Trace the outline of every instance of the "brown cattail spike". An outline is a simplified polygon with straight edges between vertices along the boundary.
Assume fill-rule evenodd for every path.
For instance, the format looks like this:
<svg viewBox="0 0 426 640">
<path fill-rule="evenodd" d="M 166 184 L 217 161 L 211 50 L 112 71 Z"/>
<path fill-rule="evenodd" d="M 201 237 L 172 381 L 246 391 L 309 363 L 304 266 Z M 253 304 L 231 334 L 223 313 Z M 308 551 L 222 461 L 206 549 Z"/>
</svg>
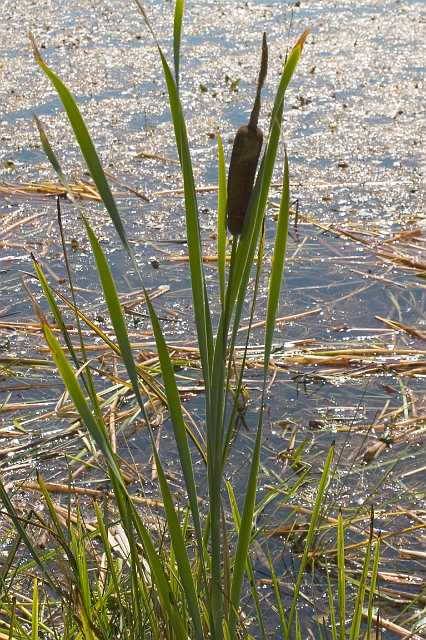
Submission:
<svg viewBox="0 0 426 640">
<path fill-rule="evenodd" d="M 261 104 L 261 92 L 266 78 L 268 65 L 268 50 L 266 38 L 266 33 L 263 34 L 261 65 L 258 80 L 255 100 L 252 112 L 250 118 L 248 126 L 251 129 L 255 130 L 257 127 Z"/>
<path fill-rule="evenodd" d="M 268 58 L 268 50 L 265 32 L 263 38 L 261 63 L 254 104 L 248 125 L 239 128 L 234 141 L 229 169 L 228 182 L 227 222 L 230 233 L 234 235 L 240 235 L 243 229 L 244 220 L 252 191 L 258 162 L 263 141 L 263 133 L 257 125 L 261 106 L 261 91 L 267 74 Z"/>
</svg>

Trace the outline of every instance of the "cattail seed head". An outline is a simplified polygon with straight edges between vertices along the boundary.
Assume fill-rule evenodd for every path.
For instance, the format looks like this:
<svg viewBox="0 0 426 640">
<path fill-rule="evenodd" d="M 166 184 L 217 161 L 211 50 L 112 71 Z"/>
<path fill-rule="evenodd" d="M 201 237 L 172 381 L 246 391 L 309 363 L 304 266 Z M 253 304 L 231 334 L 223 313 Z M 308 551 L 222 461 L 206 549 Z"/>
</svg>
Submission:
<svg viewBox="0 0 426 640">
<path fill-rule="evenodd" d="M 252 192 L 258 162 L 263 141 L 263 133 L 257 125 L 258 121 L 261 103 L 261 91 L 267 74 L 268 58 L 268 51 L 266 39 L 266 34 L 263 34 L 261 66 L 258 79 L 256 95 L 253 108 L 248 125 L 239 128 L 235 137 L 231 157 L 228 180 L 227 224 L 231 235 L 238 235 L 242 232 L 246 213 Z"/>
<path fill-rule="evenodd" d="M 245 217 L 253 187 L 258 161 L 263 141 L 263 133 L 257 126 L 255 130 L 250 129 L 247 125 L 239 128 L 235 137 L 232 152 L 228 178 L 228 201 L 227 205 L 228 229 L 232 235 L 237 235 L 241 234 Z"/>
</svg>

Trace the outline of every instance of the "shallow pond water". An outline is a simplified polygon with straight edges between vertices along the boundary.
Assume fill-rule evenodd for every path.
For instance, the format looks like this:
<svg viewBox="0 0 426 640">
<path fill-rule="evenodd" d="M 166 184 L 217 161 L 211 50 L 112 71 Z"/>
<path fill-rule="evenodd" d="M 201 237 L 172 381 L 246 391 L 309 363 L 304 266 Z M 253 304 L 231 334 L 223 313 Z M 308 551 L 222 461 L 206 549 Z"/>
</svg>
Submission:
<svg viewBox="0 0 426 640">
<path fill-rule="evenodd" d="M 216 185 L 216 131 L 221 131 L 228 161 L 235 129 L 246 121 L 252 105 L 262 32 L 267 31 L 270 47 L 270 64 L 260 121 L 266 130 L 276 83 L 287 49 L 305 27 L 313 29 L 286 101 L 283 132 L 290 156 L 292 196 L 298 200 L 299 220 L 291 229 L 280 316 L 314 312 L 279 325 L 276 334 L 277 379 L 270 393 L 263 462 L 263 491 L 272 477 L 297 477 L 297 465 L 289 472 L 286 450 L 294 429 L 294 446 L 304 445 L 301 464 L 310 468 L 310 479 L 315 480 L 331 441 L 335 439 L 340 462 L 329 511 L 341 504 L 354 509 L 374 503 L 381 513 L 404 511 L 404 515 L 383 517 L 383 527 L 392 532 L 404 528 L 425 506 L 425 461 L 422 417 L 424 413 L 424 362 L 425 282 L 417 271 L 378 256 L 382 243 L 400 232 L 419 230 L 409 248 L 420 262 L 424 260 L 424 88 L 426 18 L 423 1 L 319 0 L 252 2 L 189 1 L 184 29 L 181 91 L 190 137 L 198 186 Z M 4 1 L 0 9 L 0 139 L 0 185 L 55 180 L 41 148 L 31 116 L 40 116 L 69 177 L 88 179 L 57 97 L 33 60 L 26 33 L 32 30 L 46 60 L 74 92 L 112 182 L 147 287 L 162 294 L 156 303 L 170 341 L 189 343 L 194 336 L 187 264 L 180 259 L 186 254 L 181 185 L 164 85 L 155 46 L 130 2 L 71 0 Z M 30 281 L 30 251 L 36 253 L 54 285 L 65 291 L 65 270 L 57 225 L 55 198 L 0 194 L 0 357 L 45 356 L 41 336 L 24 328 L 35 319 L 21 280 Z M 61 389 L 56 376 L 27 366 L 0 378 L 0 421 L 7 430 L 15 417 L 24 420 L 55 408 Z M 64 202 L 62 212 L 79 305 L 105 329 L 108 325 L 87 243 L 75 208 Z M 141 287 L 120 247 L 107 214 L 95 203 L 84 204 L 109 256 L 120 291 L 124 296 Z M 255 368 L 246 375 L 251 403 L 230 467 L 236 486 L 245 486 L 244 461 L 252 444 L 252 428 L 259 383 Z M 386 569 L 424 576 L 424 565 L 401 557 L 399 545 L 418 549 L 425 541 L 425 532 L 419 529 L 389 543 L 384 558 Z M 214 254 L 216 192 L 200 192 L 200 221 L 207 254 Z M 171 2 L 145 2 L 162 45 L 170 54 Z M 325 349 L 335 358 L 338 350 L 364 350 L 358 361 L 351 351 L 346 368 L 336 362 L 321 366 L 313 358 L 300 362 L 298 347 Z M 17 454 L 2 456 L 2 465 L 12 479 L 31 475 L 36 459 L 27 460 L 17 438 Z M 64 472 L 57 453 L 63 445 L 53 442 L 36 461 L 53 480 Z M 129 316 L 134 341 L 148 342 L 151 336 L 143 307 L 135 306 Z M 149 455 L 146 438 L 138 432 L 125 440 L 130 456 L 146 468 Z M 369 448 L 389 425 L 396 430 L 393 443 L 365 466 Z M 367 349 L 408 350 L 395 355 L 394 369 L 376 354 L 374 363 L 365 355 Z M 285 520 L 284 507 L 274 505 L 263 517 L 270 528 Z M 212 300 L 217 296 L 215 262 L 205 265 Z M 267 247 L 272 237 L 274 207 L 280 192 L 276 186 L 268 212 Z M 380 317 L 417 328 L 417 335 L 385 325 Z M 40 419 L 30 425 L 35 433 L 62 427 Z M 161 434 L 161 452 L 174 451 L 167 425 Z M 418 430 L 403 437 L 399 421 L 415 419 Z M 202 401 L 196 396 L 187 405 L 202 417 Z M 313 481 L 301 497 L 307 505 L 312 495 Z M 148 196 L 148 203 L 128 191 L 129 187 Z M 263 290 L 256 318 L 261 320 L 265 294 Z M 280 185 L 282 148 L 275 183 Z M 11 439 L 5 439 L 2 451 L 7 452 Z M 170 455 L 170 474 L 176 463 Z M 259 577 L 265 568 L 259 558 Z M 415 372 L 409 362 L 420 362 Z"/>
</svg>

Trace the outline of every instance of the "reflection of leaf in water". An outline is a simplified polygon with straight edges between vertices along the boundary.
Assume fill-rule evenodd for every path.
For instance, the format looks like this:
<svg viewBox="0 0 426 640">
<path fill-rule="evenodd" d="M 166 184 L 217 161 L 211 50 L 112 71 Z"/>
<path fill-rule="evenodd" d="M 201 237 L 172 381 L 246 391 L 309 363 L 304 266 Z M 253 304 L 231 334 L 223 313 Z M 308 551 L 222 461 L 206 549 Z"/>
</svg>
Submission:
<svg viewBox="0 0 426 640">
<path fill-rule="evenodd" d="M 238 87 L 241 79 L 239 78 L 235 79 L 237 80 L 232 81 L 229 87 L 230 92 L 236 92 L 238 91 Z"/>
<path fill-rule="evenodd" d="M 5 169 L 12 171 L 16 170 L 17 169 L 16 165 L 14 161 L 9 159 L 7 159 L 3 161 L 3 165 Z"/>
</svg>

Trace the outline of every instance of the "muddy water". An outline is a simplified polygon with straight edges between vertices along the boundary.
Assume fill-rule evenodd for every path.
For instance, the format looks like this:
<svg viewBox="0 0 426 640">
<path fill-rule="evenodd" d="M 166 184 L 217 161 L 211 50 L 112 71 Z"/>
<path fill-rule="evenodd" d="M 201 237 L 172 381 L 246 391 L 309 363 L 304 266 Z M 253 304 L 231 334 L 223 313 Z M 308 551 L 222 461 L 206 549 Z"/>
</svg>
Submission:
<svg viewBox="0 0 426 640">
<path fill-rule="evenodd" d="M 291 163 L 292 196 L 298 199 L 301 219 L 297 228 L 292 229 L 281 316 L 318 308 L 320 313 L 277 328 L 276 345 L 289 348 L 290 341 L 313 339 L 329 348 L 351 344 L 366 346 L 392 344 L 396 337 L 375 316 L 387 317 L 423 328 L 425 321 L 425 281 L 406 271 L 382 263 L 360 245 L 302 221 L 305 214 L 322 223 L 347 224 L 380 235 L 424 227 L 424 88 L 426 17 L 423 2 L 302 0 L 296 3 L 275 2 L 189 1 L 184 31 L 181 92 L 191 141 L 197 185 L 216 184 L 216 131 L 222 133 L 228 160 L 235 128 L 247 120 L 252 104 L 262 32 L 267 31 L 270 47 L 270 65 L 260 123 L 266 130 L 275 87 L 288 46 L 305 27 L 312 28 L 299 69 L 288 92 L 283 128 Z M 116 184 L 120 209 L 148 287 L 171 287 L 157 302 L 168 336 L 187 341 L 193 336 L 187 267 L 173 258 L 185 253 L 183 204 L 179 195 L 161 193 L 181 187 L 163 80 L 156 50 L 131 2 L 4 0 L 0 9 L 0 182 L 13 183 L 54 179 L 32 123 L 32 114 L 39 115 L 69 177 L 84 178 L 84 168 L 57 96 L 32 59 L 26 32 L 32 31 L 46 59 L 75 94 L 106 168 L 123 184 L 149 196 L 148 204 Z M 279 455 L 287 447 L 291 428 L 297 428 L 296 444 L 306 447 L 301 462 L 311 468 L 310 477 L 315 479 L 331 441 L 335 438 L 341 461 L 331 495 L 333 504 L 419 509 L 424 507 L 424 473 L 400 476 L 425 465 L 422 439 L 401 440 L 366 468 L 360 461 L 369 442 L 354 426 L 373 422 L 388 403 L 388 411 L 414 398 L 418 416 L 423 414 L 423 376 L 370 375 L 356 378 L 317 376 L 317 368 L 293 366 L 279 375 L 271 392 L 264 452 L 264 485 L 277 473 L 289 482 L 297 476 L 297 465 L 290 475 Z M 51 282 L 61 287 L 65 273 L 58 236 L 55 202 L 46 198 L 0 197 L 0 230 L 24 220 L 5 235 L 10 245 L 0 247 L 0 321 L 26 321 L 34 317 L 21 283 L 31 269 L 30 250 L 35 252 L 49 271 Z M 105 313 L 87 243 L 74 208 L 64 202 L 62 215 L 78 288 L 77 301 L 101 323 Z M 140 286 L 120 247 L 108 218 L 98 205 L 84 205 L 107 251 L 122 294 Z M 20 379 L 0 381 L 0 401 L 45 403 L 54 407 L 61 387 L 23 389 Z M 8 328 L 0 328 L 0 347 L 6 355 L 24 355 L 43 344 L 38 336 L 29 338 Z M 162 45 L 170 55 L 171 2 L 145 2 Z M 200 194 L 201 227 L 207 253 L 214 253 L 215 192 Z M 387 549 L 386 570 L 409 572 L 414 565 L 398 556 L 398 543 L 414 548 L 422 544 L 422 531 L 394 541 L 395 549 Z M 252 440 L 252 419 L 249 411 L 247 431 L 242 430 L 230 470 L 237 484 L 244 481 L 243 464 Z M 143 436 L 130 439 L 131 454 L 146 464 L 147 452 Z M 275 505 L 265 516 L 268 524 L 284 521 L 286 513 Z M 409 518 L 396 518 L 377 523 L 388 530 L 407 526 Z M 148 326 L 141 310 L 130 326 L 143 337 Z M 259 382 L 254 371 L 246 379 L 255 408 Z M 213 299 L 216 294 L 216 270 L 213 264 L 205 268 Z M 422 348 L 422 343 L 407 336 L 398 338 L 399 345 Z M 40 372 L 25 371 L 23 384 L 40 382 Z M 173 447 L 165 429 L 162 446 L 165 453 Z M 267 239 L 273 234 L 273 209 L 269 211 Z M 314 484 L 308 484 L 302 498 L 309 504 Z M 136 158 L 139 152 L 158 154 L 162 159 Z M 9 427 L 10 415 L 6 412 L 0 419 Z M 193 411 L 202 413 L 200 402 L 194 401 Z M 275 180 L 281 177 L 282 151 Z M 416 562 L 415 571 L 421 575 L 424 568 Z M 271 201 L 278 201 L 278 188 Z"/>
</svg>

